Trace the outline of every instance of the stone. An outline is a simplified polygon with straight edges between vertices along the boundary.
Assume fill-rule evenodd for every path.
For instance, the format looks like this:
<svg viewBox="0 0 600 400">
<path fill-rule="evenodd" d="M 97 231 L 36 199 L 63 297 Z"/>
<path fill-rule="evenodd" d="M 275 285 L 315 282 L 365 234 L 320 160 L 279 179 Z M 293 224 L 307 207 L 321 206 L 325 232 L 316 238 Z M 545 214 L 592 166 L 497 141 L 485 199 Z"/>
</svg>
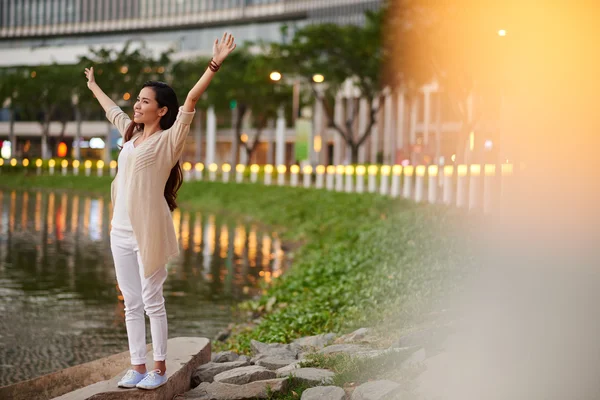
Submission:
<svg viewBox="0 0 600 400">
<path fill-rule="evenodd" d="M 395 382 L 387 380 L 379 380 L 365 383 L 357 387 L 352 394 L 351 400 L 386 400 L 394 398 L 397 394 L 401 392 L 401 385 Z"/>
<path fill-rule="evenodd" d="M 215 382 L 211 383 L 206 382 L 202 383 L 198 387 L 183 394 L 176 397 L 180 399 L 211 400 L 236 400 L 259 399 L 268 399 L 274 394 L 283 393 L 287 392 L 289 385 L 289 379 L 281 378 L 283 379 L 277 379 L 257 381 L 242 385 L 238 385 Z"/>
<path fill-rule="evenodd" d="M 216 341 L 220 341 L 223 342 L 227 340 L 230 336 L 231 334 L 231 330 L 226 329 L 219 332 L 215 338 Z"/>
<path fill-rule="evenodd" d="M 298 360 L 293 363 L 281 368 L 278 369 L 274 372 L 276 372 L 278 376 L 282 376 L 290 372 L 300 368 L 301 361 Z"/>
<path fill-rule="evenodd" d="M 224 351 L 214 355 L 212 361 L 218 363 L 237 361 L 239 359 L 239 355 L 236 353 L 232 351 Z"/>
<path fill-rule="evenodd" d="M 288 372 L 278 373 L 278 377 L 292 376 L 294 381 L 297 383 L 313 386 L 332 384 L 333 380 L 334 373 L 330 370 L 315 368 L 297 368 L 292 371 Z"/>
<path fill-rule="evenodd" d="M 270 370 L 277 370 L 287 366 L 298 361 L 294 359 L 282 358 L 270 356 L 256 361 L 256 365 L 264 367 Z"/>
<path fill-rule="evenodd" d="M 363 353 L 372 350 L 368 347 L 355 344 L 337 344 L 328 346 L 318 351 L 318 353 L 323 354 L 327 354 L 346 353 L 350 355 L 353 355 L 357 353 Z"/>
<path fill-rule="evenodd" d="M 306 390 L 302 393 L 301 400 L 345 400 L 345 392 L 342 388 L 335 386 L 317 386 L 319 387 L 310 388 Z"/>
<path fill-rule="evenodd" d="M 254 381 L 265 380 L 276 378 L 276 373 L 260 366 L 254 365 L 241 367 L 222 372 L 213 377 L 215 382 L 216 382 L 240 385 L 246 384 Z"/>
<path fill-rule="evenodd" d="M 248 361 L 241 361 L 237 361 L 227 362 L 212 362 L 202 365 L 195 370 L 192 376 L 192 387 L 196 387 L 202 382 L 213 382 L 215 376 L 220 373 L 226 371 L 233 369 L 250 365 Z"/>
<path fill-rule="evenodd" d="M 240 355 L 238 359 L 238 361 L 247 361 L 249 363 L 251 362 L 251 358 L 245 355 Z"/>
<path fill-rule="evenodd" d="M 378 350 L 376 349 L 374 350 L 370 350 L 359 352 L 353 353 L 352 355 L 359 358 L 375 358 L 386 354 L 390 351 L 386 349 L 382 350 Z"/>
<path fill-rule="evenodd" d="M 349 334 L 344 335 L 338 339 L 338 342 L 343 343 L 348 343 L 356 341 L 359 341 L 365 338 L 370 331 L 370 329 L 368 328 L 360 328 Z"/>
<path fill-rule="evenodd" d="M 251 364 L 256 365 L 258 361 L 259 361 L 266 358 L 271 357 L 273 357 L 267 354 L 258 354 L 250 359 Z"/>
<path fill-rule="evenodd" d="M 256 356 L 262 355 L 271 356 L 278 356 L 281 358 L 289 358 L 296 359 L 299 350 L 297 345 L 293 344 L 286 344 L 276 343 L 268 344 L 256 341 L 257 340 L 251 340 L 251 348 L 253 352 Z"/>
<path fill-rule="evenodd" d="M 305 337 L 300 338 L 293 341 L 292 343 L 302 348 L 315 349 L 320 349 L 332 343 L 335 338 L 335 333 L 326 333 L 328 334 L 323 334 Z"/>
<path fill-rule="evenodd" d="M 168 380 L 166 384 L 152 391 L 122 389 L 117 387 L 117 383 L 125 374 L 129 368 L 129 366 L 109 380 L 100 381 L 72 392 L 56 398 L 62 400 L 76 400 L 92 398 L 96 400 L 154 400 L 171 399 L 189 389 L 192 374 L 200 365 L 210 360 L 210 342 L 208 338 L 186 337 L 168 339 L 167 372 Z M 152 370 L 154 364 L 152 350 L 146 354 L 146 365 L 148 370 Z M 40 398 L 38 395 L 29 398 Z"/>
</svg>

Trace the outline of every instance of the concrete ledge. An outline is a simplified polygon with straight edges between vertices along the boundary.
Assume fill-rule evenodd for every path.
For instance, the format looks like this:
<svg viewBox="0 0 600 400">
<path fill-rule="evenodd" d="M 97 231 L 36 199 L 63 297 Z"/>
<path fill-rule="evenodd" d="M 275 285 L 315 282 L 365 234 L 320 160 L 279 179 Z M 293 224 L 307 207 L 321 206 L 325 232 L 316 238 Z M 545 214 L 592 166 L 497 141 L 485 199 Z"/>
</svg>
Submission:
<svg viewBox="0 0 600 400">
<path fill-rule="evenodd" d="M 0 399 L 27 400 L 33 399 L 46 400 L 54 398 L 100 381 L 106 380 L 110 379 L 125 369 L 130 365 L 130 355 L 128 351 L 71 367 L 35 378 L 6 386 L 0 388 Z M 151 345 L 147 345 L 147 351 L 151 351 Z"/>
<path fill-rule="evenodd" d="M 190 338 L 182 337 L 168 340 L 167 372 L 168 380 L 165 385 L 155 390 L 150 391 L 137 389 L 122 389 L 117 387 L 117 383 L 126 372 L 129 364 L 115 376 L 108 380 L 101 381 L 56 398 L 55 400 L 80 400 L 84 399 L 97 400 L 130 400 L 141 399 L 154 400 L 171 399 L 176 395 L 190 390 L 191 376 L 195 369 L 202 364 L 210 361 L 211 353 L 209 338 Z M 147 353 L 147 370 L 153 370 L 152 352 Z"/>
</svg>

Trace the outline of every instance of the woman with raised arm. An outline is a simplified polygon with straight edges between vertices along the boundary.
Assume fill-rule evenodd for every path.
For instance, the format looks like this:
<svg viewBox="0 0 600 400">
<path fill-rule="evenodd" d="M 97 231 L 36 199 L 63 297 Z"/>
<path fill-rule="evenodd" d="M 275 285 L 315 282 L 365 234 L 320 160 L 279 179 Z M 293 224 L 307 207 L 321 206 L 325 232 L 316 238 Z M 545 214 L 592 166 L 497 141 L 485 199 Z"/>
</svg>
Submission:
<svg viewBox="0 0 600 400">
<path fill-rule="evenodd" d="M 169 259 L 179 253 L 171 212 L 176 208 L 176 194 L 182 183 L 182 174 L 179 162 L 195 111 L 195 105 L 226 58 L 236 47 L 233 36 L 225 33 L 221 41 L 217 39 L 213 46 L 213 56 L 204 74 L 189 92 L 181 108 L 172 87 L 162 82 L 150 81 L 144 84 L 134 105 L 133 121 L 105 94 L 95 81 L 93 67 L 85 70 L 88 88 L 92 91 L 105 111 L 109 121 L 115 125 L 123 137 L 123 146 L 118 157 L 118 172 L 111 186 L 111 197 L 113 208 L 112 228 L 110 235 L 117 280 L 124 298 L 126 327 L 132 367 L 118 383 L 119 387 L 129 388 L 154 389 L 166 383 L 167 321 L 163 293 L 163 285 L 167 276 L 166 265 Z M 144 309 L 150 320 L 154 362 L 154 370 L 146 372 L 146 342 Z"/>
</svg>

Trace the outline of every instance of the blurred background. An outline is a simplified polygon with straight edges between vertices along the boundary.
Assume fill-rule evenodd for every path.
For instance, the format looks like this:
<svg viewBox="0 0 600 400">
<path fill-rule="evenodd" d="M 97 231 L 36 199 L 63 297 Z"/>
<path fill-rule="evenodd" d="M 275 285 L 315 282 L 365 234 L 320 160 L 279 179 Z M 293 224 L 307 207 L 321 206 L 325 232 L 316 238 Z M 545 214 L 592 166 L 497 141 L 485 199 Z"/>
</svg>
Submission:
<svg viewBox="0 0 600 400">
<path fill-rule="evenodd" d="M 108 126 L 99 108 L 84 84 L 83 67 L 95 65 L 98 84 L 129 112 L 143 82 L 150 79 L 165 80 L 176 88 L 181 100 L 206 67 L 214 40 L 226 30 L 234 34 L 240 46 L 217 76 L 202 102 L 184 156 L 184 161 L 228 163 L 289 165 L 298 162 L 328 165 L 356 163 L 419 164 L 489 163 L 504 162 L 511 157 L 504 153 L 499 117 L 507 79 L 506 63 L 517 39 L 509 30 L 498 6 L 484 12 L 485 4 L 469 3 L 466 14 L 464 5 L 421 1 L 334 1 L 256 0 L 224 1 L 146 0 L 125 2 L 73 0 L 63 1 L 7 1 L 0 7 L 1 96 L 0 137 L 4 159 L 44 157 L 102 159 L 106 164 L 116 156 L 119 135 Z"/>
<path fill-rule="evenodd" d="M 83 68 L 94 65 L 98 84 L 129 113 L 144 80 L 163 80 L 173 85 L 181 101 L 208 65 L 213 41 L 227 31 L 234 34 L 239 48 L 227 59 L 200 103 L 182 159 L 191 163 L 327 166 L 367 164 L 394 166 L 456 166 L 491 165 L 496 176 L 505 172 L 514 179 L 502 187 L 502 206 L 481 227 L 475 263 L 479 267 L 460 296 L 447 300 L 461 321 L 444 357 L 433 360 L 419 382 L 423 393 L 432 398 L 507 399 L 598 399 L 599 344 L 598 303 L 599 185 L 597 155 L 599 131 L 598 93 L 600 5 L 596 1 L 404 0 L 374 1 L 352 0 L 130 0 L 4 0 L 0 1 L 0 155 L 7 162 L 35 159 L 115 161 L 121 141 L 86 86 Z M 250 259 L 243 249 L 233 253 L 241 267 L 251 263 L 263 265 L 263 275 L 278 272 L 283 257 L 274 232 L 261 233 L 270 255 L 258 261 L 255 239 Z M 37 219 L 13 204 L 17 195 L 4 192 L 5 206 L 3 238 L 22 220 L 34 225 Z M 256 275 L 248 274 L 247 280 L 213 290 L 216 297 L 236 299 L 253 288 Z M 64 199 L 65 204 L 87 202 L 86 222 L 92 213 L 101 221 L 103 206 L 95 199 Z M 256 228 L 223 221 L 221 231 L 257 232 Z M 33 198 L 47 210 L 49 198 L 33 193 L 23 207 L 35 208 Z M 214 216 L 197 216 L 204 232 L 214 228 Z M 225 251 L 218 266 L 203 271 L 212 276 L 228 265 Z M 179 269 L 194 274 L 193 265 L 182 259 Z M 4 360 L 26 358 L 26 352 L 16 356 L 7 350 Z M 211 331 L 226 324 L 217 314 Z M 39 272 L 15 279 L 25 283 Z M 468 175 L 478 177 L 482 170 L 469 169 Z"/>
</svg>

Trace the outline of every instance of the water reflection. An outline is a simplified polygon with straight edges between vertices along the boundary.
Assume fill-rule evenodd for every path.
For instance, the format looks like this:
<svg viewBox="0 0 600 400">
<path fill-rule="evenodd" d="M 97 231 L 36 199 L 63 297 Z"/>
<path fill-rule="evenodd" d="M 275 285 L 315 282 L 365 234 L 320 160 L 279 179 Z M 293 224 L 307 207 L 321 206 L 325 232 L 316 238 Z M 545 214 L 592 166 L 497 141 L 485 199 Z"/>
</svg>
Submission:
<svg viewBox="0 0 600 400">
<path fill-rule="evenodd" d="M 55 192 L 34 192 L 0 191 L 0 336 L 0 385 L 12 383 L 128 349 L 125 331 L 123 300 L 116 282 L 109 240 L 112 209 L 110 202 L 102 198 Z M 164 289 L 168 313 L 170 337 L 191 335 L 212 337 L 231 322 L 233 304 L 258 291 L 259 281 L 268 281 L 281 274 L 284 259 L 278 235 L 259 229 L 256 225 L 237 222 L 216 215 L 177 210 L 172 214 L 181 253 L 168 267 L 169 276 Z"/>
</svg>

